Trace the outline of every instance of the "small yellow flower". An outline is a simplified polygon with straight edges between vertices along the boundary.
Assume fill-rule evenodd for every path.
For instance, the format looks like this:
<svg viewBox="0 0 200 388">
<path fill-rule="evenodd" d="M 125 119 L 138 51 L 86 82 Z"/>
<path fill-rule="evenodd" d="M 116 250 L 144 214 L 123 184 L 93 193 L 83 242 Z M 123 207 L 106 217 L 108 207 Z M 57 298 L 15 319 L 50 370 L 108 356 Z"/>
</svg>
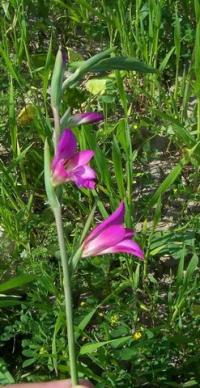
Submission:
<svg viewBox="0 0 200 388">
<path fill-rule="evenodd" d="M 81 307 L 85 306 L 86 302 L 85 301 L 81 301 L 80 305 Z"/>
<path fill-rule="evenodd" d="M 119 321 L 119 316 L 116 314 L 115 314 L 111 316 L 110 322 L 111 326 L 115 326 Z"/>
<path fill-rule="evenodd" d="M 137 331 L 133 333 L 132 337 L 134 340 L 138 340 L 142 337 L 142 333 L 139 331 Z"/>
<path fill-rule="evenodd" d="M 43 347 L 41 347 L 39 353 L 41 355 L 45 354 L 46 353 L 47 353 L 46 349 Z"/>
<path fill-rule="evenodd" d="M 132 127 L 135 129 L 139 128 L 138 127 L 138 125 L 136 124 Z"/>
</svg>

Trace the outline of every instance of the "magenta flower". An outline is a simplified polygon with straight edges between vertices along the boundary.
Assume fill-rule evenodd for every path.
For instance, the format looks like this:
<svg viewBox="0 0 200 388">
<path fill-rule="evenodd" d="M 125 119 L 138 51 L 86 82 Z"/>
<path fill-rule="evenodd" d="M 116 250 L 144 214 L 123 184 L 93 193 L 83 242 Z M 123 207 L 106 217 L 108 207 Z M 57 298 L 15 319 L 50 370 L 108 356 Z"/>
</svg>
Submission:
<svg viewBox="0 0 200 388">
<path fill-rule="evenodd" d="M 82 257 L 95 256 L 110 253 L 124 253 L 131 254 L 143 260 L 144 254 L 140 247 L 136 242 L 132 240 L 133 234 L 133 230 L 125 228 L 122 224 L 124 220 L 125 206 L 122 201 L 116 211 L 112 214 L 104 221 L 93 229 L 83 243 Z"/>
<path fill-rule="evenodd" d="M 72 181 L 79 187 L 83 187 L 91 189 L 95 188 L 95 182 L 96 174 L 94 170 L 90 167 L 88 163 L 94 155 L 94 152 L 91 150 L 86 150 L 77 152 L 77 144 L 76 137 L 70 129 L 65 129 L 62 134 L 60 138 L 54 158 L 52 162 L 52 180 L 54 185 L 60 184 L 64 182 Z"/>
<path fill-rule="evenodd" d="M 85 113 L 79 113 L 74 115 L 70 117 L 70 123 L 72 123 L 74 125 L 89 124 L 101 121 L 105 118 L 104 117 L 101 113 L 95 112 L 87 112 Z"/>
</svg>

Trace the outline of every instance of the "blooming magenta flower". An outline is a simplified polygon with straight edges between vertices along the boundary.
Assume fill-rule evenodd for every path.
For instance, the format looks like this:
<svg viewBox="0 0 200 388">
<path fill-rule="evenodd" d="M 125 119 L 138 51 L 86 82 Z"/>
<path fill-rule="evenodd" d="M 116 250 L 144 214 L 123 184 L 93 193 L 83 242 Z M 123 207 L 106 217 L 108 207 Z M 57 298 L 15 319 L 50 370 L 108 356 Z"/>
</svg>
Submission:
<svg viewBox="0 0 200 388">
<path fill-rule="evenodd" d="M 104 117 L 101 113 L 95 112 L 87 112 L 83 113 L 79 113 L 72 116 L 71 115 L 70 122 L 74 125 L 89 124 L 101 121 L 105 118 Z"/>
<path fill-rule="evenodd" d="M 83 187 L 91 189 L 95 188 L 95 180 L 96 174 L 94 170 L 90 167 L 88 163 L 94 155 L 94 152 L 91 150 L 86 150 L 77 152 L 77 144 L 76 137 L 70 129 L 65 129 L 62 134 L 60 138 L 54 158 L 52 162 L 52 176 L 53 184 L 57 185 L 64 182 L 72 181 L 79 187 Z"/>
<path fill-rule="evenodd" d="M 110 253 L 124 253 L 131 254 L 140 258 L 143 259 L 144 255 L 142 250 L 136 242 L 132 240 L 133 230 L 125 228 L 122 224 L 124 219 L 125 207 L 124 203 L 121 202 L 117 210 L 112 214 L 104 221 L 93 229 L 83 243 L 82 257 L 95 256 Z"/>
</svg>

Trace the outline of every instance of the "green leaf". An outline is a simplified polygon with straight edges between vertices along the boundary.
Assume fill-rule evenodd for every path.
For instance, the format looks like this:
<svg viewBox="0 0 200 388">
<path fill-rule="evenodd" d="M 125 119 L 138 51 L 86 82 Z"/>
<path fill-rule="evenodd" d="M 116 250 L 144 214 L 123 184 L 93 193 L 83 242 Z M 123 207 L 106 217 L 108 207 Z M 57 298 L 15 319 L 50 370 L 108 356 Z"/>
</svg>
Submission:
<svg viewBox="0 0 200 388">
<path fill-rule="evenodd" d="M 103 95 L 106 91 L 106 87 L 109 80 L 108 78 L 104 78 L 100 79 L 92 79 L 86 82 L 85 86 L 86 88 L 91 94 L 96 95 Z"/>
<path fill-rule="evenodd" d="M 86 314 L 79 324 L 75 331 L 75 339 L 78 340 L 84 330 L 89 323 L 96 312 L 96 311 L 98 307 L 97 305 L 97 307 L 93 309 L 87 314 Z"/>
<path fill-rule="evenodd" d="M 25 367 L 27 367 L 35 363 L 36 359 L 35 358 L 31 358 L 26 360 L 25 360 L 22 365 L 23 369 Z"/>
<path fill-rule="evenodd" d="M 0 54 L 2 57 L 5 63 L 6 68 L 8 72 L 18 83 L 20 87 L 21 84 L 17 74 L 14 69 L 11 61 L 9 58 L 9 57 L 6 52 L 1 46 L 0 48 Z"/>
<path fill-rule="evenodd" d="M 194 138 L 190 133 L 189 131 L 188 131 L 183 127 L 174 123 L 174 126 L 173 124 L 172 129 L 177 137 L 184 145 L 188 147 L 192 147 L 195 146 L 196 142 Z"/>
<path fill-rule="evenodd" d="M 110 171 L 109 171 L 107 159 L 104 154 L 98 146 L 97 145 L 95 152 L 95 154 L 94 159 L 98 167 L 102 181 L 106 186 L 109 192 L 112 192 L 111 187 L 111 178 Z"/>
<path fill-rule="evenodd" d="M 89 71 L 98 72 L 104 72 L 116 70 L 121 70 L 134 71 L 144 73 L 155 73 L 158 71 L 157 70 L 146 64 L 135 59 L 136 58 L 128 57 L 110 57 L 112 58 L 104 59 L 97 64 L 93 65 L 91 70 Z"/>
<path fill-rule="evenodd" d="M 121 360 L 127 361 L 132 360 L 134 356 L 138 353 L 138 351 L 137 347 L 132 347 L 134 348 L 121 349 L 120 352 L 119 356 Z"/>
<path fill-rule="evenodd" d="M 155 256 L 159 253 L 168 246 L 165 244 L 159 246 L 158 247 L 151 250 L 150 253 L 151 256 Z"/>
<path fill-rule="evenodd" d="M 9 290 L 21 287 L 28 283 L 32 282 L 38 278 L 34 275 L 27 275 L 26 274 L 16 277 L 13 278 L 5 282 L 0 284 L 0 292 L 4 292 Z"/>
<path fill-rule="evenodd" d="M 31 144 L 25 149 L 21 152 L 21 150 L 18 151 L 18 155 L 15 159 L 11 165 L 16 165 L 22 161 L 25 157 L 27 153 L 32 147 L 35 144 L 33 143 Z"/>
<path fill-rule="evenodd" d="M 197 387 L 199 385 L 199 381 L 192 379 L 190 380 L 189 380 L 186 382 L 182 384 L 182 388 L 194 387 L 195 385 Z"/>
<path fill-rule="evenodd" d="M 107 344 L 112 345 L 116 347 L 121 345 L 131 339 L 131 336 L 125 336 L 127 337 L 123 337 L 116 339 L 100 342 L 87 344 L 82 346 L 80 350 L 80 355 L 89 354 L 96 351 L 101 347 L 107 345 Z"/>
<path fill-rule="evenodd" d="M 0 294 L 0 308 L 12 307 L 13 306 L 19 305 L 23 302 L 21 300 L 14 298 L 2 298 Z"/>
<path fill-rule="evenodd" d="M 198 265 L 198 256 L 195 254 L 194 254 L 189 263 L 186 271 L 185 277 L 185 281 L 188 282 L 190 281 L 192 276 Z"/>
<path fill-rule="evenodd" d="M 117 125 L 117 133 L 116 137 L 118 142 L 122 147 L 125 153 L 126 153 L 128 152 L 128 148 L 126 132 L 126 126 L 127 124 L 125 119 L 123 118 L 121 119 L 120 119 Z"/>
<path fill-rule="evenodd" d="M 9 384 L 13 384 L 15 381 L 13 377 L 8 370 L 6 364 L 3 359 L 4 358 L 0 358 L 0 385 Z"/>
<path fill-rule="evenodd" d="M 123 177 L 122 158 L 122 154 L 119 147 L 116 137 L 114 135 L 113 141 L 112 154 L 112 158 L 114 166 L 115 175 L 118 187 L 119 193 L 121 198 L 124 198 L 125 196 L 125 190 Z"/>
<path fill-rule="evenodd" d="M 94 217 L 95 212 L 96 208 L 96 200 L 95 203 L 89 214 L 84 227 L 82 232 L 80 240 L 80 244 L 82 243 L 88 232 Z"/>
<path fill-rule="evenodd" d="M 57 373 L 58 373 L 57 368 L 57 360 L 58 362 L 57 355 L 57 350 L 56 341 L 58 333 L 63 326 L 63 322 L 65 321 L 63 314 L 63 311 L 61 311 L 58 316 L 56 320 L 55 326 L 54 327 L 54 331 L 52 341 L 52 356 L 54 368 L 56 372 Z"/>
<path fill-rule="evenodd" d="M 178 269 L 176 277 L 176 280 L 178 284 L 182 284 L 184 277 L 184 265 L 186 250 L 184 245 L 183 247 L 181 257 L 179 263 Z"/>
<path fill-rule="evenodd" d="M 179 61 L 180 56 L 181 42 L 181 29 L 180 22 L 177 10 L 177 6 L 176 9 L 175 16 L 174 33 L 174 41 L 176 52 L 177 61 Z"/>
<path fill-rule="evenodd" d="M 87 143 L 90 146 L 88 147 L 92 149 L 96 152 L 95 153 L 94 159 L 101 177 L 102 182 L 105 183 L 106 186 L 109 192 L 111 192 L 111 176 L 109 171 L 107 159 L 104 154 L 101 150 L 96 141 L 96 134 L 94 134 L 90 128 L 85 126 L 83 130 L 83 133 Z"/>
<path fill-rule="evenodd" d="M 140 276 L 140 263 L 138 263 L 135 271 L 133 274 L 133 286 L 136 291 L 137 289 L 139 284 Z"/>
<path fill-rule="evenodd" d="M 44 70 L 42 73 L 42 93 L 45 101 L 46 103 L 46 98 L 48 86 L 49 78 L 51 70 L 52 51 L 52 34 L 51 36 L 49 46 L 46 59 Z"/>
<path fill-rule="evenodd" d="M 1 4 L 4 11 L 6 17 L 9 18 L 10 18 L 9 10 L 9 6 L 10 2 L 9 0 L 2 0 Z"/>
<path fill-rule="evenodd" d="M 170 188 L 182 171 L 184 167 L 187 163 L 187 160 L 184 158 L 179 161 L 179 162 L 171 171 L 169 174 L 161 184 L 152 197 L 149 202 L 148 207 L 150 208 L 155 205 L 159 198 L 160 197 Z"/>
<path fill-rule="evenodd" d="M 74 73 L 63 82 L 63 85 L 62 90 L 65 91 L 63 90 L 67 87 L 71 87 L 81 79 L 87 72 L 91 71 L 92 67 L 99 62 L 104 58 L 110 55 L 111 52 L 113 52 L 114 48 L 113 49 L 109 49 L 97 54 L 91 58 L 90 58 L 79 65 L 79 66 Z"/>
<path fill-rule="evenodd" d="M 68 127 L 72 128 L 72 123 L 70 123 L 71 112 L 71 108 L 69 107 L 63 115 L 61 119 L 60 118 L 60 123 L 61 129 L 68 128 Z"/>
<path fill-rule="evenodd" d="M 17 127 L 16 123 L 15 106 L 15 98 L 14 93 L 13 80 L 11 76 L 10 80 L 9 95 L 9 102 L 8 119 L 10 134 L 11 139 L 11 143 L 13 155 L 16 155 L 17 143 Z"/>
<path fill-rule="evenodd" d="M 162 72 L 164 71 L 167 65 L 169 60 L 175 49 L 175 47 L 171 47 L 173 48 L 167 53 L 165 57 L 161 63 L 159 67 L 159 71 Z"/>
<path fill-rule="evenodd" d="M 199 84 L 200 80 L 200 20 L 199 18 L 196 28 L 195 46 L 194 52 L 195 56 L 194 61 L 194 66 L 196 78 L 197 84 Z"/>
<path fill-rule="evenodd" d="M 192 134 L 180 124 L 178 120 L 174 119 L 175 118 L 165 113 L 162 113 L 158 111 L 156 111 L 159 116 L 168 121 L 172 124 L 172 129 L 174 133 L 181 142 L 181 144 L 183 144 L 188 147 L 192 147 L 195 146 L 196 142 L 196 141 Z"/>
</svg>

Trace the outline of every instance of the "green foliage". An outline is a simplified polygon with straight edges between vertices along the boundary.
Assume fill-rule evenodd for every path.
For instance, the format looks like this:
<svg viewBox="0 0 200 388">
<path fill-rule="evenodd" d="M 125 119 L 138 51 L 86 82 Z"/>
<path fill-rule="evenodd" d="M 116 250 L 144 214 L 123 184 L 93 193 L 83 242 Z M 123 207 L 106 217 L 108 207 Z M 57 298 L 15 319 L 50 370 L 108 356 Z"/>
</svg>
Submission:
<svg viewBox="0 0 200 388">
<path fill-rule="evenodd" d="M 91 126 L 73 127 L 82 149 L 88 147 L 95 151 L 93 166 L 96 170 L 98 181 L 97 188 L 91 192 L 77 190 L 70 184 L 63 186 L 63 210 L 67 252 L 70 259 L 91 226 L 104 218 L 124 199 L 126 204 L 126 226 L 137 229 L 136 238 L 145 251 L 145 265 L 122 254 L 80 260 L 79 251 L 72 265 L 77 268 L 73 279 L 75 334 L 78 352 L 79 374 L 91 380 L 96 387 L 118 387 L 167 386 L 180 387 L 199 386 L 199 338 L 200 296 L 198 258 L 200 253 L 199 186 L 199 154 L 200 124 L 199 61 L 200 10 L 199 1 L 141 0 L 96 1 L 14 0 L 0 3 L 0 78 L 1 82 L 0 101 L 0 291 L 0 384 L 61 378 L 69 376 L 61 270 L 59 266 L 59 255 L 52 214 L 49 208 L 50 202 L 57 206 L 57 197 L 49 189 L 51 156 L 48 147 L 52 133 L 52 117 L 50 107 L 50 81 L 59 44 L 69 52 L 69 63 L 64 74 L 58 73 L 59 82 L 64 78 L 62 100 L 54 82 L 56 105 L 60 105 L 61 125 L 63 129 L 72 113 L 96 110 L 104 112 L 105 123 Z M 44 174 L 49 197 L 47 202 L 44 185 Z M 44 146 L 46 138 L 45 167 L 43 172 Z"/>
</svg>

